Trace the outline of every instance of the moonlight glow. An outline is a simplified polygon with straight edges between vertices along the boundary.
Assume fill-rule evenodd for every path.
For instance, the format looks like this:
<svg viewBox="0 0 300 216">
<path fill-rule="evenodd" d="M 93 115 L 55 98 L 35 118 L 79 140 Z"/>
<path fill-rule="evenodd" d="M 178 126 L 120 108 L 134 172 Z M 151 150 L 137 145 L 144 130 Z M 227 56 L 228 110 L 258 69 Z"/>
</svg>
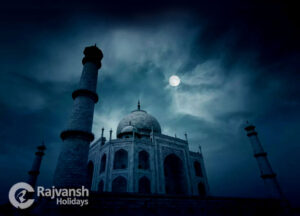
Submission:
<svg viewBox="0 0 300 216">
<path fill-rule="evenodd" d="M 169 84 L 172 86 L 178 86 L 180 83 L 180 78 L 178 76 L 174 75 L 172 75 L 169 79 Z"/>
</svg>

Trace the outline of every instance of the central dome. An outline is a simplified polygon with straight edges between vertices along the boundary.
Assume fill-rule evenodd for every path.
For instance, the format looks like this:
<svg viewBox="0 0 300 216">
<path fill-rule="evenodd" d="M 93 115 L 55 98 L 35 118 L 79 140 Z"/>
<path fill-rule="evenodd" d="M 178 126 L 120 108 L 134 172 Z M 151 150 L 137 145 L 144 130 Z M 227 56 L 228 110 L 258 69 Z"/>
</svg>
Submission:
<svg viewBox="0 0 300 216">
<path fill-rule="evenodd" d="M 123 118 L 119 123 L 117 129 L 117 137 L 120 137 L 124 130 L 122 130 L 128 127 L 129 126 L 133 126 L 138 131 L 136 132 L 142 135 L 150 135 L 152 128 L 155 133 L 161 133 L 161 128 L 159 122 L 152 116 L 145 111 L 144 110 L 140 110 L 140 106 L 138 102 L 138 109 L 133 111 L 128 115 Z"/>
</svg>

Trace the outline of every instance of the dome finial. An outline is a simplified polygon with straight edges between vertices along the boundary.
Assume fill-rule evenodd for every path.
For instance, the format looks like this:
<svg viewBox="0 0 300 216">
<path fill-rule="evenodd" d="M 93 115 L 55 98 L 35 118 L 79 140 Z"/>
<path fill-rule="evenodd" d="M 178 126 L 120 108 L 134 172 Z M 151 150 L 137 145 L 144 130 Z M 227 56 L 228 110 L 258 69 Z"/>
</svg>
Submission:
<svg viewBox="0 0 300 216">
<path fill-rule="evenodd" d="M 139 111 L 140 109 L 140 100 L 138 100 L 138 106 L 137 107 Z"/>
</svg>

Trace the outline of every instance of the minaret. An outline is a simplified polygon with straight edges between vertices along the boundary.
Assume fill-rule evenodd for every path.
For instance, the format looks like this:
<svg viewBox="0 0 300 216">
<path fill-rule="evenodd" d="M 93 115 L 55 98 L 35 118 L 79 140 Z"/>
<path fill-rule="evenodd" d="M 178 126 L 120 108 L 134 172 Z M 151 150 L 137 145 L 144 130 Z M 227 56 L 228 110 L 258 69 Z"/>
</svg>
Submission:
<svg viewBox="0 0 300 216">
<path fill-rule="evenodd" d="M 263 179 L 266 186 L 268 188 L 269 194 L 272 198 L 275 198 L 284 199 L 284 197 L 276 178 L 276 174 L 274 173 L 270 164 L 267 157 L 267 153 L 264 150 L 258 138 L 257 133 L 255 130 L 255 126 L 247 123 L 248 125 L 244 128 L 247 132 L 247 136 L 249 137 L 254 153 L 254 157 L 256 158 L 261 174 L 261 178 Z"/>
<path fill-rule="evenodd" d="M 96 92 L 98 73 L 98 71 L 101 66 L 101 60 L 103 57 L 102 51 L 95 45 L 95 46 L 86 47 L 84 51 L 84 57 L 82 61 L 83 68 L 79 85 L 79 88 L 73 92 L 72 96 L 74 101 L 71 116 L 66 130 L 61 133 L 61 138 L 63 141 L 54 176 L 54 185 L 58 187 L 80 187 L 87 184 L 87 165 L 89 146 L 95 136 L 91 133 L 94 113 L 94 106 L 98 99 Z"/>
<path fill-rule="evenodd" d="M 46 148 L 44 144 L 43 142 L 43 144 L 37 147 L 37 152 L 35 154 L 35 158 L 33 162 L 31 170 L 27 173 L 29 174 L 28 183 L 34 188 L 35 188 L 37 180 L 37 178 L 40 172 L 39 172 L 42 159 L 43 155 L 44 157 L 44 152 Z"/>
</svg>

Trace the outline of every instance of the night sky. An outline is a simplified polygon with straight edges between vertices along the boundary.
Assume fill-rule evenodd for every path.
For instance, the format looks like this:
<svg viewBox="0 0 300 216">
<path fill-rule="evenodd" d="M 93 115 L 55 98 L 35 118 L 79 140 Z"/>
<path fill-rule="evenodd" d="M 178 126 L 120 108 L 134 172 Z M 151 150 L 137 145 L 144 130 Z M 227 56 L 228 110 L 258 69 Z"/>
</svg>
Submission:
<svg viewBox="0 0 300 216">
<path fill-rule="evenodd" d="M 72 107 L 72 91 L 76 89 L 81 73 L 84 47 L 96 44 L 103 52 L 102 67 L 99 72 L 98 89 L 99 100 L 95 108 L 93 131 L 97 139 L 100 135 L 101 127 L 105 127 L 105 136 L 108 137 L 108 131 L 112 127 L 114 138 L 118 121 L 135 108 L 140 98 L 141 107 L 157 118 L 164 134 L 184 138 L 184 131 L 188 134 L 191 150 L 197 151 L 201 144 L 211 193 L 215 196 L 256 197 L 266 197 L 266 192 L 249 141 L 243 128 L 247 119 L 255 124 L 260 138 L 283 191 L 295 206 L 300 206 L 300 147 L 299 126 L 300 118 L 299 25 L 296 5 L 273 1 L 256 3 L 228 1 L 164 1 L 109 1 L 103 2 L 69 1 L 7 1 L 0 6 L 0 140 L 1 204 L 7 200 L 8 190 L 14 183 L 26 180 L 34 157 L 35 148 L 44 140 L 47 148 L 37 185 L 51 186 L 53 175 L 61 144 L 59 134 L 66 126 Z M 182 83 L 177 87 L 171 87 L 168 82 L 169 77 L 174 74 L 180 77 Z"/>
</svg>

